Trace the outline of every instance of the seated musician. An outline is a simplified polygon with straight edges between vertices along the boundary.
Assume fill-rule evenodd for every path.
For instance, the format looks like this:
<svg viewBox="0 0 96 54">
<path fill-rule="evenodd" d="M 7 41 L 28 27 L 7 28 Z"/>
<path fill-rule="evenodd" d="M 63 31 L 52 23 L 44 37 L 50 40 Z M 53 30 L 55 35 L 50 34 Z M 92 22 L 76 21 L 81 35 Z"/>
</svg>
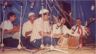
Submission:
<svg viewBox="0 0 96 54">
<path fill-rule="evenodd" d="M 34 27 L 33 32 L 31 38 L 30 42 L 31 41 L 34 41 L 35 42 L 35 46 L 38 47 L 44 48 L 43 47 L 51 44 L 50 31 L 51 30 L 50 27 L 48 16 L 49 12 L 49 10 L 45 9 L 41 9 L 39 13 L 40 14 L 40 18 L 36 19 L 34 22 Z"/>
<path fill-rule="evenodd" d="M 31 49 L 32 47 L 31 43 L 30 42 L 30 37 L 33 31 L 33 25 L 35 17 L 35 13 L 34 12 L 30 12 L 28 15 L 28 21 L 27 21 L 23 24 L 22 31 L 22 35 L 23 35 L 21 39 L 23 44 L 26 48 Z"/>
<path fill-rule="evenodd" d="M 52 34 L 53 32 L 53 37 L 55 38 L 58 45 L 60 45 L 60 47 L 64 47 L 64 43 L 67 44 L 67 38 L 69 37 L 66 35 L 70 33 L 70 30 L 66 27 L 68 26 L 64 25 L 66 21 L 64 17 L 60 16 L 58 19 L 58 22 L 57 23 L 53 25 L 53 29 Z"/>
<path fill-rule="evenodd" d="M 7 19 L 8 20 L 3 21 L 1 24 L 1 29 L 4 30 L 3 37 L 4 42 L 5 46 L 11 46 L 16 47 L 18 45 L 19 33 L 18 34 L 19 30 L 19 26 L 17 26 L 13 25 L 13 21 L 14 22 L 16 18 L 16 14 L 12 12 L 10 12 L 9 14 L 8 12 Z M 14 43 L 14 41 L 15 41 L 15 42 Z M 15 45 L 12 45 L 13 44 Z"/>
<path fill-rule="evenodd" d="M 87 33 L 88 35 L 87 31 L 88 33 L 88 31 L 87 27 L 83 26 L 80 18 L 77 18 L 76 21 L 76 26 L 75 24 L 72 28 L 73 32 L 79 34 L 80 35 L 78 39 L 79 39 L 79 47 L 82 48 L 83 44 L 83 40 Z"/>
</svg>

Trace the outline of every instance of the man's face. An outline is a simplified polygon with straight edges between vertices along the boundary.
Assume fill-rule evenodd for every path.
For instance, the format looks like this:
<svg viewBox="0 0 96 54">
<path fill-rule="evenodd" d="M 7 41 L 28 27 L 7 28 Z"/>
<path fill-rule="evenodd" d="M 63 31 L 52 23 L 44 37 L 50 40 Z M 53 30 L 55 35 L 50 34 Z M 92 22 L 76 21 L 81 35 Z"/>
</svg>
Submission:
<svg viewBox="0 0 96 54">
<path fill-rule="evenodd" d="M 78 19 L 77 18 L 76 23 L 78 26 L 81 25 L 81 21 L 82 20 Z"/>
<path fill-rule="evenodd" d="M 50 13 L 44 13 L 43 15 L 43 19 L 46 20 L 48 20 L 49 14 Z"/>
<path fill-rule="evenodd" d="M 35 15 L 33 15 L 28 18 L 32 21 L 35 19 Z"/>
<path fill-rule="evenodd" d="M 61 24 L 61 22 L 60 24 L 61 20 L 58 20 L 57 25 L 60 26 Z"/>
<path fill-rule="evenodd" d="M 61 24 L 65 24 L 65 18 L 62 18 L 61 20 Z"/>
<path fill-rule="evenodd" d="M 12 15 L 14 16 L 10 16 L 10 19 L 12 22 L 16 20 L 16 15 Z"/>
<path fill-rule="evenodd" d="M 61 25 L 65 24 L 65 18 L 63 18 L 57 21 L 59 22 L 56 24 Z"/>
</svg>

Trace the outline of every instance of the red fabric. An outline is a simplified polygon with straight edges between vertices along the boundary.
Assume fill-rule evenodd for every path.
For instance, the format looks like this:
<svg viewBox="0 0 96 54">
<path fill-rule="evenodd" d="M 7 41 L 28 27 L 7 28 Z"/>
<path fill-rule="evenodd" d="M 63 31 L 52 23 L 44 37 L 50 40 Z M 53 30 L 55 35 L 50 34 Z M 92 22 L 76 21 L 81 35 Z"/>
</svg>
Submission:
<svg viewBox="0 0 96 54">
<path fill-rule="evenodd" d="M 81 27 L 82 26 L 78 26 L 78 32 L 80 35 L 81 37 L 83 35 L 83 31 Z M 80 34 L 80 32 L 81 32 L 81 33 Z"/>
</svg>

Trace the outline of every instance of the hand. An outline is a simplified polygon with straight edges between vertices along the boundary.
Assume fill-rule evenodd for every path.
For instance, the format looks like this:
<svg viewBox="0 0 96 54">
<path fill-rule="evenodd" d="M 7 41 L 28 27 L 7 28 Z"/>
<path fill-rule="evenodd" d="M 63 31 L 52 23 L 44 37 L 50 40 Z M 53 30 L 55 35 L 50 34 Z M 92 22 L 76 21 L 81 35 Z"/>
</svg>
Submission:
<svg viewBox="0 0 96 54">
<path fill-rule="evenodd" d="M 42 36 L 44 36 L 44 32 L 40 32 L 38 33 Z"/>
<path fill-rule="evenodd" d="M 5 34 L 10 33 L 10 30 L 6 30 L 5 28 L 4 32 Z"/>
<path fill-rule="evenodd" d="M 25 36 L 27 36 L 33 32 L 31 31 L 29 31 L 25 33 Z"/>
<path fill-rule="evenodd" d="M 49 32 L 42 32 L 42 31 L 38 33 L 42 36 L 50 36 L 51 33 Z"/>
<path fill-rule="evenodd" d="M 14 32 L 19 32 L 19 28 L 20 30 L 19 26 L 14 26 L 13 28 Z"/>
<path fill-rule="evenodd" d="M 25 38 L 30 40 L 30 36 L 26 36 Z"/>
</svg>

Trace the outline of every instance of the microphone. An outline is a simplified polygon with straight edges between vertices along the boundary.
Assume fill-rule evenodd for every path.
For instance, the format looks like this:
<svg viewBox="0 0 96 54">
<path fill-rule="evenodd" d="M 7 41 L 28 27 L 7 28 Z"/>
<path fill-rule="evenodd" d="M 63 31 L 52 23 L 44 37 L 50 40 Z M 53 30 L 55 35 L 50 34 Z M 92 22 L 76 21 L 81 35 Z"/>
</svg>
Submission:
<svg viewBox="0 0 96 54">
<path fill-rule="evenodd" d="M 92 11 L 96 10 L 95 9 L 95 5 L 92 5 L 91 8 Z"/>
<path fill-rule="evenodd" d="M 34 6 L 34 2 L 31 2 L 30 8 L 33 8 Z"/>
<path fill-rule="evenodd" d="M 3 1 L 3 8 L 12 7 L 12 3 L 13 5 L 12 1 Z"/>
<path fill-rule="evenodd" d="M 21 0 L 19 2 L 20 6 L 23 6 L 23 1 Z"/>
<path fill-rule="evenodd" d="M 6 8 L 8 3 L 9 2 L 5 1 L 3 3 L 3 8 Z"/>
</svg>

